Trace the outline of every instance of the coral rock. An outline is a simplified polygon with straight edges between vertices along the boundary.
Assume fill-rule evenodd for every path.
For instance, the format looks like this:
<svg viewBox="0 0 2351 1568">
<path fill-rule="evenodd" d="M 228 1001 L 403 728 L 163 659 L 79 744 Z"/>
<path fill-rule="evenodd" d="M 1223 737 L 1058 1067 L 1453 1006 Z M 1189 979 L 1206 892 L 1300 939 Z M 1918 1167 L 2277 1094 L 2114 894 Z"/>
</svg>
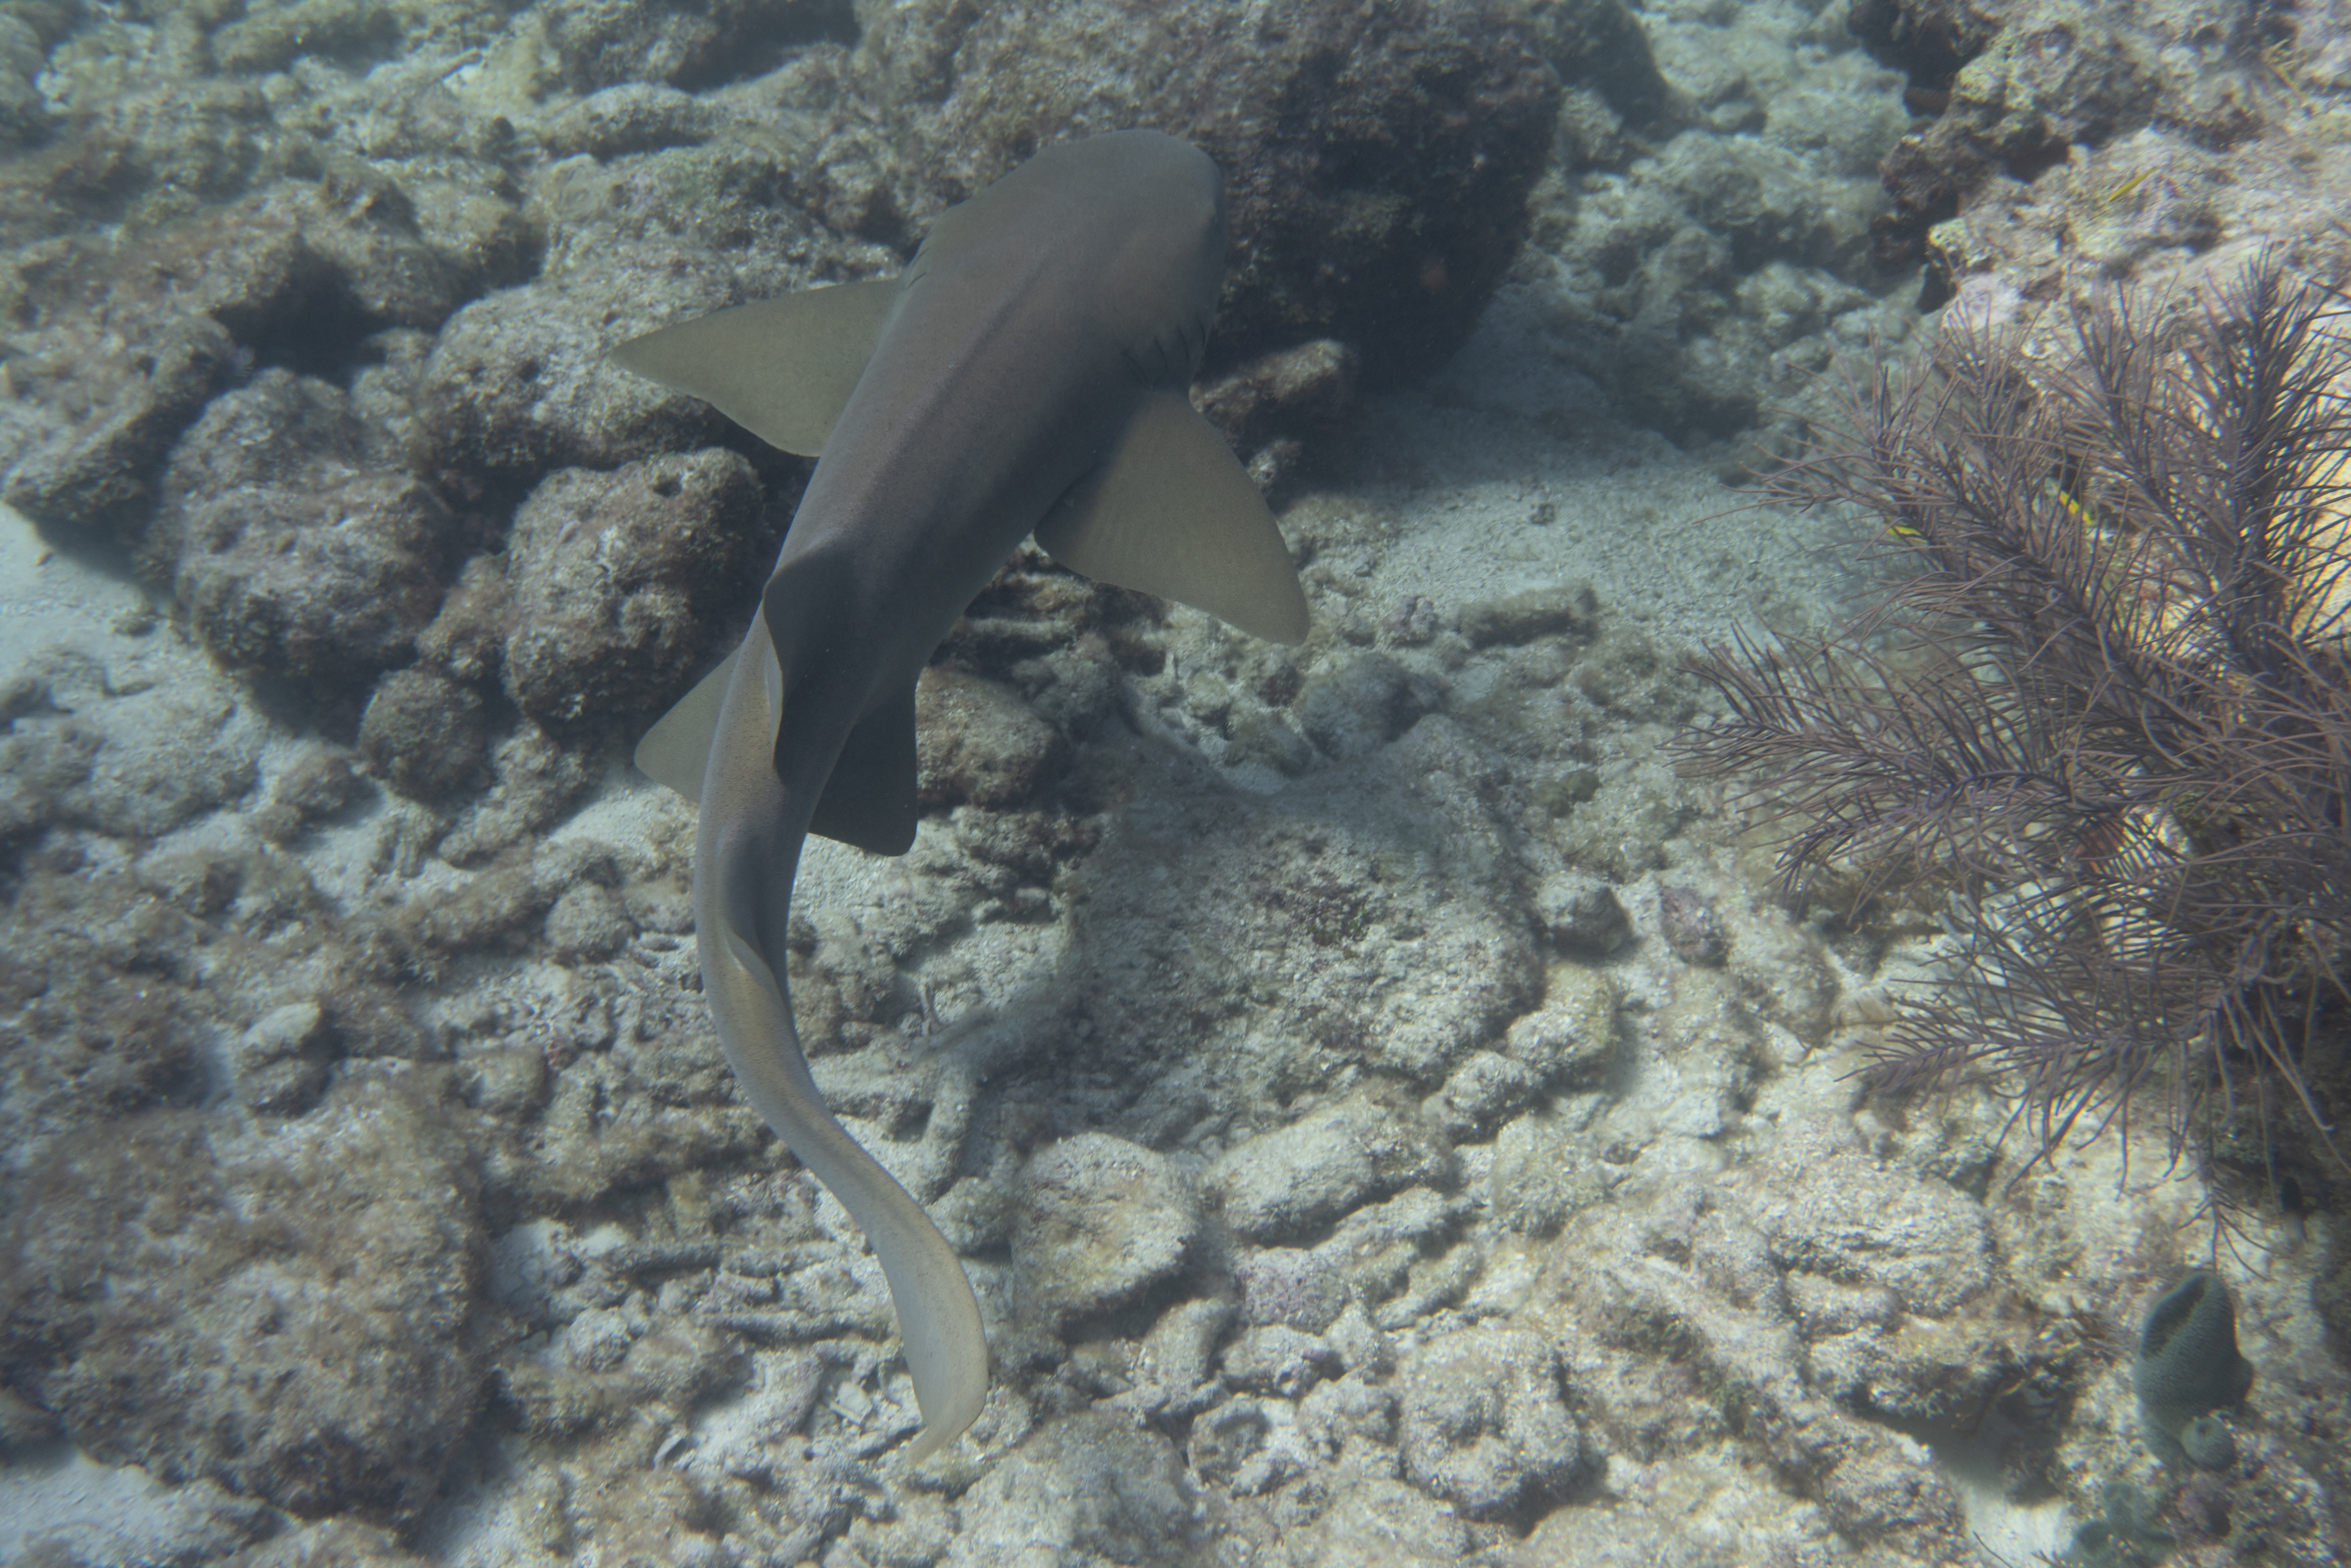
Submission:
<svg viewBox="0 0 2351 1568">
<path fill-rule="evenodd" d="M 1242 1235 L 1265 1242 L 1298 1236 L 1358 1206 L 1368 1198 L 1437 1173 L 1445 1166 L 1444 1151 L 1415 1115 L 1397 1113 L 1369 1096 L 1359 1096 L 1311 1113 L 1288 1127 L 1259 1136 L 1223 1157 L 1210 1171 L 1210 1183 L 1221 1198 L 1227 1220 Z"/>
<path fill-rule="evenodd" d="M 1015 1272 L 1024 1301 L 1055 1324 L 1128 1302 L 1180 1266 L 1198 1228 L 1196 1203 L 1186 1183 L 1164 1156 L 1105 1134 L 1084 1133 L 1054 1144 L 1029 1161 L 1019 1180 L 1022 1200 L 1010 1241 Z"/>
<path fill-rule="evenodd" d="M 1060 734 L 1013 691 L 995 682 L 952 669 L 935 667 L 925 670 L 916 690 L 916 747 L 920 799 L 926 805 L 968 802 L 988 807 L 1016 805 L 1036 794 L 1063 766 L 1067 750 Z"/>
<path fill-rule="evenodd" d="M 1401 1445 L 1405 1473 L 1416 1484 L 1479 1518 L 1504 1514 L 1534 1494 L 1557 1489 L 1580 1469 L 1585 1457 L 1582 1434 L 1562 1402 L 1559 1358 L 1552 1346 L 1534 1334 L 1481 1324 L 1433 1342 L 1402 1371 Z"/>
<path fill-rule="evenodd" d="M 948 1568 L 973 1568 L 1010 1562 L 1051 1563 L 1071 1568 L 1174 1568 L 1195 1562 L 1199 1528 L 1192 1488 L 1180 1458 L 1166 1439 L 1117 1417 L 1087 1415 L 1066 1417 L 1041 1428 L 981 1479 L 961 1501 L 963 1532 L 947 1551 Z"/>
<path fill-rule="evenodd" d="M 1453 7 L 1410 0 L 1373 9 L 1284 5 L 1278 25 L 1236 28 L 1219 3 L 1155 5 L 1145 27 L 1121 0 L 978 12 L 934 0 L 875 14 L 860 41 L 854 76 L 889 97 L 916 150 L 895 208 L 921 219 L 987 183 L 1032 151 L 1044 126 L 1063 137 L 1148 123 L 1198 142 L 1224 170 L 1234 255 L 1212 351 L 1239 358 L 1317 339 L 1334 338 L 1360 353 L 1367 382 L 1390 382 L 1438 366 L 1461 341 L 1517 249 L 1528 193 L 1548 153 L 1559 100 L 1556 79 L 1526 35 L 1494 6 Z"/>
<path fill-rule="evenodd" d="M 674 698 L 717 654 L 718 620 L 764 562 L 758 519 L 762 490 L 748 462 L 730 452 L 707 450 L 631 463 L 607 474 L 569 469 L 542 481 L 517 514 L 506 568 L 514 618 L 504 654 L 504 683 L 518 708 L 543 724 L 562 725 L 643 711 Z"/>
<path fill-rule="evenodd" d="M 402 794 L 432 801 L 456 794 L 478 781 L 487 755 L 487 722 L 481 694 L 428 668 L 413 667 L 393 671 L 380 680 L 362 714 L 358 746 L 371 766 Z"/>
<path fill-rule="evenodd" d="M 171 1112 L 106 1127 L 62 1147 L 16 1183 L 0 1301 L 6 1324 L 0 1355 L 37 1380 L 32 1386 L 82 1449 L 108 1462 L 141 1464 L 163 1479 L 208 1477 L 304 1517 L 351 1511 L 392 1521 L 412 1521 L 434 1497 L 443 1463 L 474 1414 L 481 1375 L 465 1335 L 484 1248 L 470 1171 L 444 1109 L 390 1084 L 364 1083 L 253 1151 L 222 1152 L 196 1119 Z"/>
</svg>

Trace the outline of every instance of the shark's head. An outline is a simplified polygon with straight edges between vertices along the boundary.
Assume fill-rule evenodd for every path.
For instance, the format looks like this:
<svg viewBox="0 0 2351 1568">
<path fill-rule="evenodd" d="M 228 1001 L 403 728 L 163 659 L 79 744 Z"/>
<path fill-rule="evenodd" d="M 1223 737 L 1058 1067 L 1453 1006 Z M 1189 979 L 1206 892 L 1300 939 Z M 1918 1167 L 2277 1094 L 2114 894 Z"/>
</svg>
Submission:
<svg viewBox="0 0 2351 1568">
<path fill-rule="evenodd" d="M 1098 262 L 1092 304 L 1098 326 L 1110 340 L 1133 346 L 1128 358 L 1148 382 L 1171 388 L 1187 387 L 1198 370 L 1221 286 L 1228 244 L 1221 175 L 1213 161 L 1193 145 L 1159 132 L 1135 130 L 1061 145 L 1040 156 L 1063 155 L 1072 166 L 1083 161 L 1096 189 L 1114 191 L 1119 213 L 1102 232 L 1115 238 Z"/>
<path fill-rule="evenodd" d="M 1214 161 L 1195 146 L 1157 131 L 1138 129 L 1057 143 L 936 221 L 908 272 L 918 280 L 937 266 L 992 265 L 1000 246 L 1033 256 L 1040 233 L 1049 235 L 1069 275 L 1067 302 L 1083 310 L 1101 342 L 1120 351 L 1144 384 L 1156 388 L 1186 388 L 1197 371 L 1221 286 L 1227 248 L 1222 178 Z"/>
<path fill-rule="evenodd" d="M 1200 148 L 1155 131 L 1123 131 L 1066 144 L 1071 156 L 1113 165 L 1092 172 L 1119 191 L 1119 226 L 1104 230 L 1118 237 L 1095 270 L 1094 321 L 1111 342 L 1129 344 L 1126 358 L 1143 381 L 1169 388 L 1191 386 L 1208 342 L 1208 323 L 1216 319 L 1216 297 L 1225 283 L 1225 180 Z"/>
</svg>

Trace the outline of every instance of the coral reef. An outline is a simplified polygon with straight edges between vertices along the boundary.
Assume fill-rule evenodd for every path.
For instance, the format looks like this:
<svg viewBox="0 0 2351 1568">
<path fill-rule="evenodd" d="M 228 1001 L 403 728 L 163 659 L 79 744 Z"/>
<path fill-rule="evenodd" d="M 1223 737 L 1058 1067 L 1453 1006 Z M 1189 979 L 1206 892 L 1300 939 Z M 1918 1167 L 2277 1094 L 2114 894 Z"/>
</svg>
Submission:
<svg viewBox="0 0 2351 1568">
<path fill-rule="evenodd" d="M 0 1561 L 541 1568 L 638 1563 L 921 1568 L 1102 1563 L 1522 1568 L 1604 1560 L 1728 1568 L 2344 1557 L 2342 1191 L 2276 1070 L 2224 1052 L 2214 1159 L 2168 1168 L 2162 1116 L 2043 1151 L 1963 1073 L 1927 1097 L 1855 1087 L 1959 957 L 1926 880 L 1834 855 L 1794 909 L 1771 898 L 1751 823 L 1666 748 L 1708 698 L 1682 651 L 1759 621 L 1803 644 L 1854 607 L 1848 525 L 1818 514 L 1729 514 L 1717 478 L 1750 436 L 1790 451 L 1844 351 L 1913 341 L 1919 273 L 1871 271 L 1873 221 L 1967 178 L 1965 210 L 1929 227 L 1965 317 L 2231 264 L 2234 238 L 2270 226 L 2306 265 L 2342 173 L 2340 5 L 2260 12 L 2261 60 L 2195 40 L 2185 6 L 1574 0 L 1002 6 L 802 0 L 25 2 L 0 13 Z M 1269 491 L 1312 605 L 1308 640 L 1278 649 L 1019 552 L 919 681 L 921 831 L 894 862 L 811 845 L 784 946 L 812 1070 L 828 1102 L 936 1217 L 974 1278 L 998 1365 L 972 1437 L 919 1467 L 900 1452 L 918 1423 L 883 1280 L 852 1224 L 742 1106 L 695 992 L 688 808 L 628 770 L 624 748 L 740 621 L 807 472 L 688 400 L 608 369 L 611 344 L 665 321 L 816 282 L 889 275 L 938 209 L 1050 137 L 1120 120 L 1189 130 L 1226 159 L 1241 249 L 1201 400 Z M 2118 394 L 2189 456 L 2142 483 L 2054 310 L 1980 397 L 1925 395 L 2053 538 L 2099 553 L 2114 642 L 2256 732 L 2294 680 L 2206 639 L 2287 634 L 2327 680 L 2340 585 L 2309 572 L 2249 630 L 2201 611 L 2149 495 L 2215 512 L 2209 396 Z M 2039 762 L 2168 815 L 2054 819 L 2044 849 L 2107 950 L 2188 936 L 2219 954 L 2265 833 L 2255 797 L 2113 766 L 2094 745 Z M 2233 1301 L 2251 1394 L 2179 1425 L 2211 1469 L 2164 1465 L 2143 1432 L 2134 1371 L 2149 1308 L 2199 1270 Z M 2267 927 L 2257 1020 L 2337 1029 L 2322 905 Z M 2151 370 L 2275 363 L 2261 335 L 2132 302 Z M 1883 617 L 1872 692 L 1934 663 Z M 2327 421 L 2294 420 L 2304 496 L 2324 494 Z M 2050 419 L 2039 456 L 1991 439 L 2011 405 Z M 2211 1253 L 2200 1210 L 2276 1182 Z M 2323 1108 L 2340 1079 L 2295 1035 L 2283 1052 Z M 2008 130 L 2063 162 L 1965 162 Z M 2064 19 L 2093 60 L 2024 50 Z"/>
<path fill-rule="evenodd" d="M 1583 1464 L 1583 1443 L 1562 1401 L 1558 1351 L 1542 1338 L 1522 1331 L 1477 1326 L 1429 1345 L 1400 1372 L 1399 1444 L 1406 1476 L 1432 1493 L 1455 1503 L 1473 1517 L 1506 1513 L 1543 1491 L 1561 1490 Z"/>
<path fill-rule="evenodd" d="M 1650 4 L 1638 24 L 1667 91 L 1646 90 L 1645 72 L 1604 54 L 1599 69 L 1560 68 L 1564 87 L 1560 158 L 1531 195 L 1530 254 L 1519 268 L 1541 300 L 1535 325 L 1557 341 L 1562 360 L 1604 391 L 1609 406 L 1690 446 L 1741 445 L 1750 431 L 1771 451 L 1797 440 L 1814 379 L 1840 354 L 1907 337 L 1916 317 L 1882 308 L 1880 296 L 1901 276 L 1870 264 L 1871 226 L 1886 207 L 1877 169 L 1908 128 L 1895 78 L 1853 47 L 1841 5 Z M 1533 6 L 1538 36 L 1609 36 L 1602 5 Z M 1566 389 L 1556 385 L 1529 394 L 1558 407 Z"/>
</svg>

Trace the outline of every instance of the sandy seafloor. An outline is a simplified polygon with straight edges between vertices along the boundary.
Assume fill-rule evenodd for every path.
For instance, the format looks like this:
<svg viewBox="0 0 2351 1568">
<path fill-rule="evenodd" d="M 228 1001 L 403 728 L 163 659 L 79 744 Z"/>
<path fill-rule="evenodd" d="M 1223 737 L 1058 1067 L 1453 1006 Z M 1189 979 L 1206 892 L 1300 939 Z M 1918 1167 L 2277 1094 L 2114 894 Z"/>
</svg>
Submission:
<svg viewBox="0 0 2351 1568">
<path fill-rule="evenodd" d="M 296 704 L 225 672 L 143 590 L 0 516 L 0 688 L 44 691 L 10 711 L 16 767 L 52 766 L 59 725 L 95 738 L 8 872 L 13 896 L 43 898 L 52 992 L 164 973 L 198 998 L 174 1018 L 187 1062 L 94 1113 L 48 1077 L 37 984 L 11 990 L 12 1339 L 0 1561 L 49 1563 L 677 1563 L 869 1565 L 2004 1563 L 2067 1560 L 2321 1563 L 2342 1551 L 2345 1377 L 2309 1296 L 2335 1216 L 2258 1216 L 2215 1256 L 2200 1185 L 2150 1137 L 2068 1149 L 2022 1182 L 1990 1096 L 1896 1106 L 1867 1101 L 1853 1076 L 1904 993 L 1938 974 L 1938 938 L 1843 933 L 1774 899 L 1768 858 L 1716 788 L 1677 777 L 1663 745 L 1704 703 L 1675 661 L 1732 628 L 1826 627 L 1865 593 L 1853 523 L 1737 508 L 1722 464 L 1619 417 L 1573 341 L 1562 269 L 1530 252 L 1443 370 L 1363 405 L 1348 451 L 1283 495 L 1318 626 L 1278 703 L 1245 639 L 1181 608 L 1148 631 L 1157 659 L 1078 665 L 955 711 L 979 765 L 1050 770 L 1023 797 L 934 809 L 904 863 L 812 844 L 794 906 L 809 923 L 793 981 L 820 1085 L 967 1255 L 998 1361 L 988 1409 L 956 1450 L 912 1473 L 891 1451 L 916 1425 L 877 1269 L 844 1215 L 731 1097 L 692 988 L 693 937 L 680 912 L 692 810 L 603 749 L 559 815 L 457 865 L 434 847 L 479 827 L 481 788 L 428 806 L 369 783 L 283 826 L 290 781 L 341 752 Z M 2141 1441 L 2129 1353 L 2148 1305 L 2202 1264 L 2229 1279 L 2256 1377 L 2232 1469 L 2183 1485 Z M 155 833 L 109 804 L 218 778 L 220 800 Z M 1842 335 L 1907 331 L 1908 277 L 1880 280 Z M 401 1025 L 320 1024 L 371 986 L 403 1011 Z M 1714 934 L 1667 929 L 1661 889 L 1704 907 Z M 1081 677 L 1113 690 L 1056 707 Z"/>
</svg>

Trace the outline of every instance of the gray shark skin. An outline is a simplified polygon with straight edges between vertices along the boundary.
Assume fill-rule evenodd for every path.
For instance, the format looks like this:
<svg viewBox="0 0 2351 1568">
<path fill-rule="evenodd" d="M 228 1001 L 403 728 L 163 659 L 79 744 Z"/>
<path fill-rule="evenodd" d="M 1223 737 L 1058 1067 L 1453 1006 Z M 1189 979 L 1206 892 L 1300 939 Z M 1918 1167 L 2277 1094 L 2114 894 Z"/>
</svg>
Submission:
<svg viewBox="0 0 2351 1568">
<path fill-rule="evenodd" d="M 614 362 L 708 400 L 770 444 L 820 459 L 740 648 L 653 729 L 636 753 L 641 767 L 699 803 L 693 899 L 705 995 L 725 1054 L 753 1106 L 861 1224 L 886 1273 L 924 1424 L 907 1453 L 917 1459 L 956 1439 L 977 1415 L 988 1386 L 987 1351 L 976 1300 L 955 1253 L 914 1199 L 841 1128 L 825 1107 L 799 1048 L 786 989 L 785 937 L 803 836 L 813 830 L 876 853 L 903 854 L 916 828 L 914 681 L 967 605 L 1030 532 L 1061 563 L 1097 578 L 1186 601 L 1255 634 L 1296 643 L 1307 631 L 1307 608 L 1280 532 L 1245 472 L 1185 396 L 1207 340 L 1226 253 L 1220 178 L 1212 161 L 1185 142 L 1153 131 L 1125 131 L 1054 146 L 939 218 L 899 279 L 820 288 L 718 313 L 623 343 Z"/>
</svg>

